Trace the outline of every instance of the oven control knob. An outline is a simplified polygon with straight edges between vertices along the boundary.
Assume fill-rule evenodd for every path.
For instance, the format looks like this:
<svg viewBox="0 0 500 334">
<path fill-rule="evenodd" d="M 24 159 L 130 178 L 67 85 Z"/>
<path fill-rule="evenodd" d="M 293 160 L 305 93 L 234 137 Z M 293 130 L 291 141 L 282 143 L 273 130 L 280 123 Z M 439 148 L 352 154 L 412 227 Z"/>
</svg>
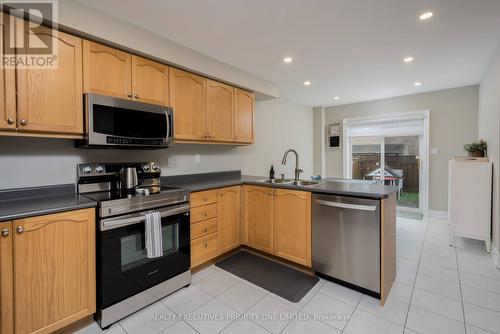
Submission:
<svg viewBox="0 0 500 334">
<path fill-rule="evenodd" d="M 104 169 L 103 167 L 99 165 L 99 167 L 98 165 L 95 170 L 97 173 L 101 173 L 105 170 Z"/>
<path fill-rule="evenodd" d="M 87 166 L 83 168 L 82 171 L 86 174 L 87 174 L 91 173 L 92 169 L 90 166 Z"/>
<path fill-rule="evenodd" d="M 154 162 L 151 166 L 151 167 L 155 172 L 157 170 L 159 166 L 155 163 Z"/>
<path fill-rule="evenodd" d="M 149 169 L 149 164 L 144 164 L 143 166 L 143 170 L 146 171 L 150 170 Z"/>
</svg>

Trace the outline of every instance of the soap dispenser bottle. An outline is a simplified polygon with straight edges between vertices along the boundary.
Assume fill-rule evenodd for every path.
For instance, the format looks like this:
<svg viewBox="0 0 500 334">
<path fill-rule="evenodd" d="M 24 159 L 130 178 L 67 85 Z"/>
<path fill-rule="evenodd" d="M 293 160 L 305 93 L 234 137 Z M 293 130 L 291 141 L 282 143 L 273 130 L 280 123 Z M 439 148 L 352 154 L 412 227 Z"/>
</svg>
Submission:
<svg viewBox="0 0 500 334">
<path fill-rule="evenodd" d="M 269 172 L 269 177 L 270 179 L 274 179 L 275 178 L 275 174 L 274 167 L 272 164 Z"/>
</svg>

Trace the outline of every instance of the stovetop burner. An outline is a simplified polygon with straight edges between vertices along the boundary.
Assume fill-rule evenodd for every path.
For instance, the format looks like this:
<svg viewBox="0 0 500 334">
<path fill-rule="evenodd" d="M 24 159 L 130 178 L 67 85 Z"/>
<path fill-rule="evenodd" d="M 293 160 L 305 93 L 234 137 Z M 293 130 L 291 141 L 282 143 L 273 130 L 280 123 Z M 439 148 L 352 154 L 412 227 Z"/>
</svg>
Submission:
<svg viewBox="0 0 500 334">
<path fill-rule="evenodd" d="M 82 164 L 78 165 L 78 193 L 97 202 L 99 207 L 99 215 L 101 218 L 167 206 L 175 204 L 184 203 L 189 201 L 189 191 L 185 189 L 175 187 L 163 186 L 161 184 L 159 163 L 155 162 L 138 162 L 140 163 L 108 164 L 103 163 L 91 164 Z M 141 180 L 139 190 L 135 189 L 127 192 L 120 190 L 118 175 L 122 165 L 136 168 L 141 175 Z"/>
</svg>

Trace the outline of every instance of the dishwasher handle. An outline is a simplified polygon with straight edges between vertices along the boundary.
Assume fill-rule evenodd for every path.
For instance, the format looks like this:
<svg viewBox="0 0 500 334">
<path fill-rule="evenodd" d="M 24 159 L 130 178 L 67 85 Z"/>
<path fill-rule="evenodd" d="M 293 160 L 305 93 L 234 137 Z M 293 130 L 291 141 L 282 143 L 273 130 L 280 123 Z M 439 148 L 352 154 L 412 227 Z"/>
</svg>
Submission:
<svg viewBox="0 0 500 334">
<path fill-rule="evenodd" d="M 377 206 L 353 204 L 338 202 L 327 201 L 318 199 L 314 199 L 315 203 L 326 206 L 335 207 L 354 210 L 367 211 L 376 211 L 377 207 Z"/>
</svg>

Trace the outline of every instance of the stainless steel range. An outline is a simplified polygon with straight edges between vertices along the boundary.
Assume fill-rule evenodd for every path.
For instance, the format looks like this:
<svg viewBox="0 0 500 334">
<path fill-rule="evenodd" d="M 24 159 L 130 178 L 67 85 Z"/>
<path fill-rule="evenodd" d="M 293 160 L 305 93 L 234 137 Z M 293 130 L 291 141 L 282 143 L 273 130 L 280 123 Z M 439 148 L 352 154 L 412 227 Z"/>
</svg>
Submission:
<svg viewBox="0 0 500 334">
<path fill-rule="evenodd" d="M 190 264 L 190 241 L 189 192 L 184 189 L 161 186 L 159 164 L 155 162 L 142 162 L 138 163 L 99 163 L 78 165 L 78 192 L 83 195 L 98 202 L 97 263 L 97 309 L 96 318 L 101 327 L 105 328 L 136 311 L 191 283 Z M 153 258 L 149 256 L 146 247 L 146 215 L 153 213 L 162 220 L 158 230 L 161 235 L 161 254 Z"/>
</svg>

